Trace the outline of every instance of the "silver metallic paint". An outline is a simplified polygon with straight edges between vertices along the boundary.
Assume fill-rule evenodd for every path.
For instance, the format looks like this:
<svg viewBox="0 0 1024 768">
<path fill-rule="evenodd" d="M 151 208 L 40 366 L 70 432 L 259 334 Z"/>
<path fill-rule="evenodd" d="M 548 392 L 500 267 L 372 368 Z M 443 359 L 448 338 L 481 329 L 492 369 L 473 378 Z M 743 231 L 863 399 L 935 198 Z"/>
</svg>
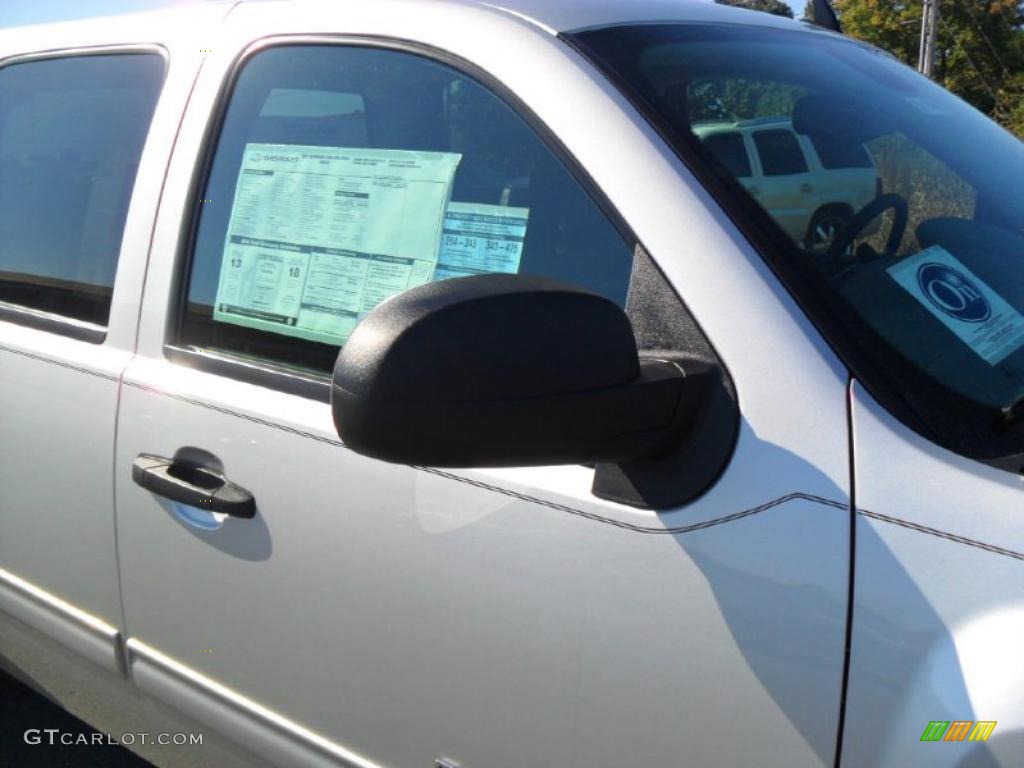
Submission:
<svg viewBox="0 0 1024 768">
<path fill-rule="evenodd" d="M 41 679 L 50 663 L 77 670 L 48 637 L 99 663 L 82 667 L 83 682 L 128 713 L 136 689 L 150 724 L 200 718 L 237 744 L 217 747 L 217 764 L 255 764 L 254 746 L 277 764 L 418 765 L 447 756 L 467 767 L 505 765 L 832 764 L 845 634 L 849 487 L 844 368 L 715 203 L 618 93 L 552 33 L 630 18 L 792 24 L 707 3 L 522 0 L 490 3 L 359 0 L 340 6 L 306 2 L 242 5 L 220 26 L 227 4 L 0 33 L 0 58 L 64 47 L 158 44 L 170 51 L 170 68 L 129 213 L 107 342 L 97 347 L 0 321 L 0 402 L 20 404 L 1 421 L 0 606 L 12 618 L 0 633 L 0 654 Z M 393 467 L 352 455 L 336 440 L 325 405 L 172 365 L 163 352 L 195 165 L 224 75 L 243 50 L 270 37 L 377 36 L 417 41 L 464 57 L 507 84 L 565 143 L 640 237 L 714 343 L 737 384 L 744 419 L 735 457 L 717 486 L 691 506 L 654 513 L 611 504 L 589 496 L 590 471 L 580 467 L 444 472 Z M 854 411 L 857 452 L 857 602 L 843 766 L 911 765 L 920 759 L 919 733 L 930 718 L 999 719 L 995 737 L 975 756 L 1009 765 L 1020 754 L 1022 669 L 1014 654 L 1024 630 L 1018 559 L 927 532 L 931 530 L 1020 553 L 1024 540 L 1015 519 L 1022 485 L 1007 475 L 946 454 L 895 424 L 858 389 Z M 259 517 L 198 533 L 129 481 L 130 460 L 139 451 L 170 451 L 197 443 L 222 457 L 231 478 L 257 491 Z M 35 471 L 28 458 L 53 454 L 51 434 L 61 434 L 69 482 L 38 518 L 22 514 L 42 502 L 15 481 Z M 109 491 L 92 482 L 114 454 L 113 415 L 121 373 L 127 368 L 115 462 L 117 553 Z M 77 705 L 101 726 L 121 716 Z M 951 766 L 966 757 L 956 746 L 937 756 Z M 24 638 L 34 631 L 44 639 L 33 656 Z M 630 146 L 629 163 L 608 147 Z M 172 751 L 161 762 L 191 764 Z"/>
</svg>

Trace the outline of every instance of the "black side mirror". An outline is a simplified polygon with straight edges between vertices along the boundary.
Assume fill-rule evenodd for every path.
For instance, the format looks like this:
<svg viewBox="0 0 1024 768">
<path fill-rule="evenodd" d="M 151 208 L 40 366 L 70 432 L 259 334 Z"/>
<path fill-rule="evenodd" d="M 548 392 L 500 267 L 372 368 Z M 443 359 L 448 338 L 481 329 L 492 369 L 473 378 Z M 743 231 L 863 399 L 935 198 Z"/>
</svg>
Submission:
<svg viewBox="0 0 1024 768">
<path fill-rule="evenodd" d="M 808 6 L 809 16 L 805 16 L 805 20 L 822 27 L 836 32 L 842 34 L 842 29 L 841 24 L 831 4 L 830 0 L 812 0 Z"/>
<path fill-rule="evenodd" d="M 355 329 L 337 359 L 332 386 L 333 418 L 342 441 L 355 452 L 390 462 L 439 467 L 521 466 L 647 460 L 672 452 L 696 420 L 706 388 L 706 376 L 688 376 L 672 361 L 639 359 L 631 324 L 620 308 L 608 299 L 572 286 L 537 277 L 490 274 L 429 283 L 399 294 L 376 307 Z"/>
</svg>

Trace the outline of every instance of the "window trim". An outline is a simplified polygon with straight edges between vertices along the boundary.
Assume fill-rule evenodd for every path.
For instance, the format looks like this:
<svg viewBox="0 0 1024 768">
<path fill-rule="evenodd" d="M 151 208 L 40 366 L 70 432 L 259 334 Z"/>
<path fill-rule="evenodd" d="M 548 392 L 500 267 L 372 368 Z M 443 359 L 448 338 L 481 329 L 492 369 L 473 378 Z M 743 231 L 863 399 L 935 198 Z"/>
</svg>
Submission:
<svg viewBox="0 0 1024 768">
<path fill-rule="evenodd" d="M 108 326 L 99 325 L 61 315 L 6 302 L 0 300 L 0 320 L 94 344 L 102 344 L 106 341 Z"/>
<path fill-rule="evenodd" d="M 331 379 L 326 375 L 320 375 L 298 369 L 290 369 L 283 363 L 273 364 L 220 350 L 203 349 L 178 343 L 165 343 L 163 347 L 165 358 L 172 363 L 252 384 L 263 386 L 329 404 Z"/>
<path fill-rule="evenodd" d="M 0 320 L 101 346 L 105 343 L 110 324 L 99 325 L 57 313 L 48 312 L 0 300 Z M 156 54 L 163 61 L 163 74 L 156 102 L 157 108 L 162 97 L 170 62 L 169 52 L 164 46 L 157 43 L 125 43 L 50 49 L 10 55 L 0 59 L 0 71 L 12 65 L 57 59 L 75 58 L 87 56 Z M 127 227 L 127 219 L 121 235 L 114 281 L 111 287 L 111 304 L 116 286 L 116 277 L 121 265 L 121 251 L 124 245 L 124 231 Z M 150 120 L 146 132 L 147 139 L 152 129 L 154 115 Z M 132 198 L 135 193 L 138 178 L 137 173 L 132 185 Z M 129 197 L 129 213 L 131 201 Z"/>
<path fill-rule="evenodd" d="M 182 334 L 188 301 L 188 292 L 195 252 L 201 206 L 196 202 L 208 183 L 227 113 L 232 101 L 239 76 L 250 59 L 267 49 L 291 46 L 337 46 L 358 47 L 412 54 L 448 67 L 474 80 L 508 106 L 527 126 L 564 167 L 633 252 L 642 243 L 622 216 L 607 198 L 579 160 L 526 103 L 492 74 L 462 57 L 434 46 L 406 39 L 380 35 L 330 34 L 267 35 L 250 42 L 235 58 L 221 81 L 213 111 L 207 122 L 188 189 L 191 208 L 181 220 L 163 349 L 165 360 L 208 373 L 323 402 L 329 402 L 331 377 L 293 368 L 284 363 L 266 360 L 258 361 L 224 350 L 206 350 L 190 345 Z"/>
</svg>

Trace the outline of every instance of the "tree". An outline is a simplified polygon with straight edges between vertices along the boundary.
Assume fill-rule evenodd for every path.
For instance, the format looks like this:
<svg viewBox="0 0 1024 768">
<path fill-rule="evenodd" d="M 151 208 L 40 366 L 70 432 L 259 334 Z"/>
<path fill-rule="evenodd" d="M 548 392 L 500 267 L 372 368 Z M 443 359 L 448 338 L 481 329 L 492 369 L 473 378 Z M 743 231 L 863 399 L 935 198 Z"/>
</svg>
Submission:
<svg viewBox="0 0 1024 768">
<path fill-rule="evenodd" d="M 935 80 L 978 108 L 1024 136 L 1024 5 L 1018 0 L 941 0 L 935 72 Z M 911 66 L 917 66 L 922 8 L 922 0 L 833 0 L 845 33 L 884 48 Z"/>
<path fill-rule="evenodd" d="M 1002 87 L 998 94 L 997 105 L 993 116 L 1006 127 L 1020 137 L 1024 138 L 1024 74 L 1017 74 L 1013 79 Z"/>
<path fill-rule="evenodd" d="M 992 115 L 1014 133 L 1024 138 L 1024 31 L 1019 28 L 1010 45 L 1010 50 L 1003 59 L 1016 69 L 999 84 L 995 109 Z"/>
<path fill-rule="evenodd" d="M 715 0 L 720 4 L 760 11 L 791 18 L 794 16 L 792 10 L 786 3 L 781 0 Z"/>
</svg>

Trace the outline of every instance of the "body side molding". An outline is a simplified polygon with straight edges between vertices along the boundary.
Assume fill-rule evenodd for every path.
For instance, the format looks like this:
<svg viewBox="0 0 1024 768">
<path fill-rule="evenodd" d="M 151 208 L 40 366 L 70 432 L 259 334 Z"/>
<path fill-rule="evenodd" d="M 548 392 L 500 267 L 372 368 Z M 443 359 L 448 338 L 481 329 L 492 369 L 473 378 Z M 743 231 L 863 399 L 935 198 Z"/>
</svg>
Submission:
<svg viewBox="0 0 1024 768">
<path fill-rule="evenodd" d="M 141 692 L 153 696 L 201 722 L 208 723 L 223 734 L 275 764 L 354 768 L 382 768 L 380 766 L 178 662 L 136 638 L 129 638 L 126 644 L 127 658 L 133 679 Z"/>
<path fill-rule="evenodd" d="M 110 672 L 123 676 L 128 673 L 122 651 L 121 635 L 118 629 L 91 615 L 4 569 L 0 569 L 0 611 L 3 611 L 64 644 Z"/>
</svg>

